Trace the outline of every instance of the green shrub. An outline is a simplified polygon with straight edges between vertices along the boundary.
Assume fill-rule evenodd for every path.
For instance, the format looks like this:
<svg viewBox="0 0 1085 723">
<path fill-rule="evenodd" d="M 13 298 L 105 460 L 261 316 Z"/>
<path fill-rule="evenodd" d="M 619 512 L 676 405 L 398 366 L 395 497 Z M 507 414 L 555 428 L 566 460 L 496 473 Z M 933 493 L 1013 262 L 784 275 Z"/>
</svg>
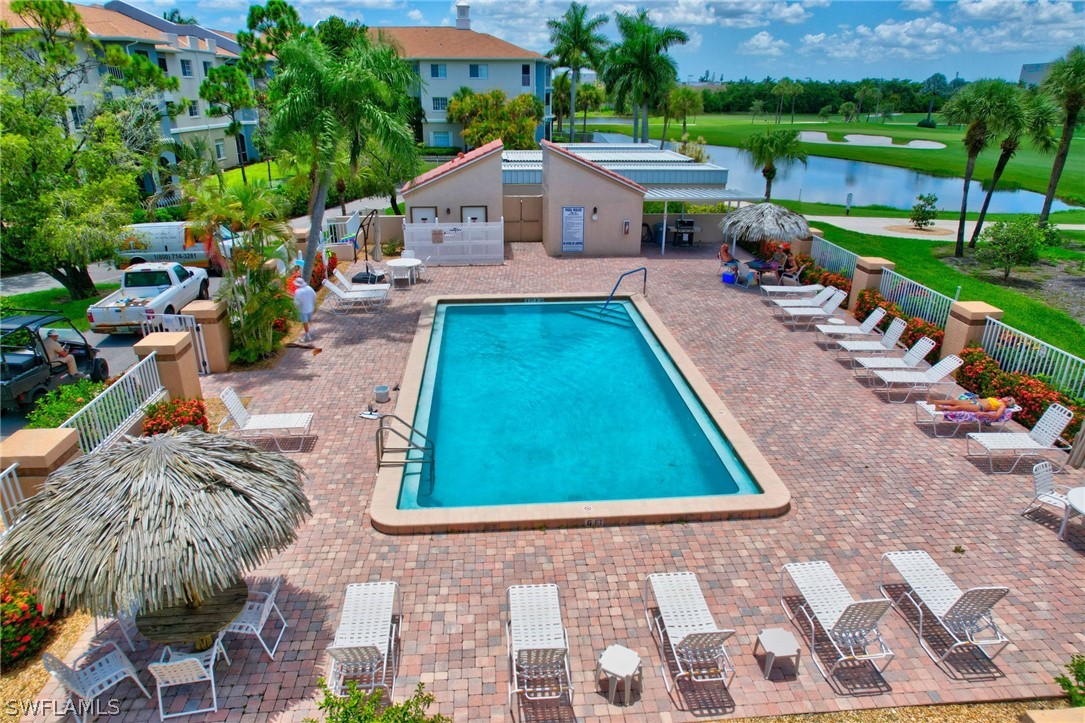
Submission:
<svg viewBox="0 0 1085 723">
<path fill-rule="evenodd" d="M 381 246 L 382 253 L 386 256 L 391 256 L 398 255 L 403 248 L 404 245 L 402 240 L 398 239 L 390 239 L 388 240 L 382 241 Z"/>
<path fill-rule="evenodd" d="M 179 399 L 174 400 L 159 402 L 147 407 L 143 428 L 142 436 L 150 436 L 164 433 L 176 428 L 187 427 L 194 427 L 206 432 L 210 431 L 207 416 L 205 403 L 200 399 Z"/>
<path fill-rule="evenodd" d="M 104 382 L 95 382 L 83 379 L 71 384 L 62 386 L 50 392 L 42 398 L 28 414 L 26 428 L 57 428 L 102 392 L 108 385 Z"/>
<path fill-rule="evenodd" d="M 189 208 L 189 204 L 183 203 L 175 206 L 165 207 L 156 209 L 153 221 L 145 208 L 138 208 L 133 211 L 131 223 L 136 224 L 155 222 L 174 222 L 186 220 Z"/>
<path fill-rule="evenodd" d="M 429 716 L 425 713 L 434 700 L 433 695 L 425 692 L 423 683 L 419 683 L 413 695 L 402 702 L 382 707 L 383 691 L 379 690 L 367 694 L 360 691 L 354 681 L 348 682 L 348 695 L 342 698 L 328 688 L 324 680 L 320 679 L 320 684 L 324 693 L 324 699 L 317 705 L 325 714 L 325 723 L 452 723 L 452 719 L 439 714 Z M 304 723 L 317 723 L 316 719 L 306 719 Z"/>
<path fill-rule="evenodd" d="M 16 667 L 21 667 L 26 661 L 35 659 L 35 654 L 44 646 L 50 632 L 52 619 L 43 614 L 42 606 L 37 602 L 34 590 L 27 589 L 13 572 L 8 571 L 0 575 L 0 668 L 7 672 Z"/>
<path fill-rule="evenodd" d="M 458 153 L 463 152 L 461 148 L 455 146 L 449 147 L 419 146 L 419 153 L 424 156 L 455 157 Z"/>
<path fill-rule="evenodd" d="M 1073 680 L 1064 675 L 1057 676 L 1055 680 L 1065 691 L 1072 707 L 1080 707 L 1085 706 L 1085 655 L 1075 654 L 1071 656 L 1071 662 L 1065 667 L 1073 676 Z"/>
<path fill-rule="evenodd" d="M 912 208 L 909 214 L 909 220 L 916 229 L 922 230 L 928 227 L 933 226 L 938 214 L 938 210 L 936 206 L 938 198 L 935 194 L 927 194 L 916 196 L 917 203 Z"/>
<path fill-rule="evenodd" d="M 932 119 L 929 120 L 925 118 L 920 120 L 917 124 L 918 127 L 923 128 L 933 129 L 937 127 L 937 123 Z"/>
</svg>

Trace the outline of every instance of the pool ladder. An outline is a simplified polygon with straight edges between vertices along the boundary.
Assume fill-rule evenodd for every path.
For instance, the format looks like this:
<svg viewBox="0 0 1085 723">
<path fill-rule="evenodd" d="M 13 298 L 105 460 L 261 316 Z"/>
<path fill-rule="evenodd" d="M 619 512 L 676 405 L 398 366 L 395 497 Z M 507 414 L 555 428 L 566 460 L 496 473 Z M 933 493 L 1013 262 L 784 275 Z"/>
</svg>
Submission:
<svg viewBox="0 0 1085 723">
<path fill-rule="evenodd" d="M 435 458 L 434 445 L 428 437 L 401 418 L 393 414 L 381 414 L 375 437 L 378 469 L 387 466 L 398 466 L 419 465 L 422 470 L 427 470 L 426 479 L 428 483 L 428 491 L 423 492 L 420 478 L 419 493 L 429 495 L 433 494 L 435 483 L 434 476 Z M 403 446 L 389 446 L 389 437 L 399 440 Z M 393 422 L 399 422 L 399 427 L 392 426 Z"/>
<path fill-rule="evenodd" d="M 620 284 L 625 277 L 638 273 L 643 273 L 643 280 L 642 293 L 646 295 L 647 271 L 646 267 L 639 268 L 625 272 L 619 277 L 605 303 L 601 305 L 596 304 L 582 309 L 577 309 L 570 312 L 577 315 L 626 327 L 634 325 L 624 307 L 616 306 L 611 310 L 610 304 Z"/>
</svg>

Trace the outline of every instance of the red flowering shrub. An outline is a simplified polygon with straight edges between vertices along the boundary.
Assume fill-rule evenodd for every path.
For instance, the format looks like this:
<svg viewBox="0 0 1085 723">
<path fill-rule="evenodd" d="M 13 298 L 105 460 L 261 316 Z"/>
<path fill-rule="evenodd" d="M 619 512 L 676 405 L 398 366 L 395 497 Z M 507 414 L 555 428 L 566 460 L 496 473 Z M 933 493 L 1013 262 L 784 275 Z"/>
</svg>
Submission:
<svg viewBox="0 0 1085 723">
<path fill-rule="evenodd" d="M 338 263 L 338 259 L 336 254 L 333 251 L 329 256 L 327 265 L 327 269 L 329 276 L 336 270 Z"/>
<path fill-rule="evenodd" d="M 932 364 L 938 360 L 942 343 L 944 338 L 944 330 L 920 317 L 913 317 L 906 314 L 894 303 L 884 299 L 876 289 L 866 289 L 859 292 L 855 312 L 856 318 L 863 322 L 875 308 L 885 308 L 886 314 L 878 326 L 884 331 L 889 327 L 895 317 L 900 317 L 906 321 L 907 325 L 901 337 L 901 343 L 909 347 L 921 338 L 925 336 L 936 342 L 931 352 L 926 356 L 926 360 Z"/>
<path fill-rule="evenodd" d="M 35 590 L 25 588 L 13 572 L 5 572 L 0 577 L 0 666 L 5 672 L 34 658 L 35 654 L 43 647 L 50 632 L 52 619 L 44 615 L 42 607 L 36 600 Z"/>
<path fill-rule="evenodd" d="M 322 281 L 326 278 L 325 271 L 325 266 L 323 261 L 319 256 L 314 262 L 309 282 L 310 286 L 317 290 L 321 288 Z"/>
<path fill-rule="evenodd" d="M 284 317 L 277 317 L 273 322 L 273 331 L 277 334 L 286 334 L 288 329 L 287 323 L 287 319 Z"/>
<path fill-rule="evenodd" d="M 209 431 L 209 426 L 205 403 L 199 399 L 188 400 L 179 399 L 171 401 L 159 402 L 147 408 L 143 429 L 143 436 L 150 436 L 163 433 L 175 428 L 186 426 L 196 427 L 205 432 Z"/>
</svg>

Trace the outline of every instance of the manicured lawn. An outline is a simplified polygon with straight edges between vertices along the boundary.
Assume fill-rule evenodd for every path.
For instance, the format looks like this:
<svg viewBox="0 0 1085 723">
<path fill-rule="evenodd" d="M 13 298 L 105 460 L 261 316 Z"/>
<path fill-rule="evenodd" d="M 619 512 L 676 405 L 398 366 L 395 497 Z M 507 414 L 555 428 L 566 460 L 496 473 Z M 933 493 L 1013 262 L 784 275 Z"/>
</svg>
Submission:
<svg viewBox="0 0 1085 723">
<path fill-rule="evenodd" d="M 853 232 L 827 224 L 820 224 L 831 242 L 863 256 L 879 256 L 896 262 L 896 272 L 953 298 L 960 285 L 960 301 L 984 301 L 1005 311 L 1002 321 L 1008 324 L 1075 355 L 1085 358 L 1085 336 L 1082 332 L 1082 325 L 1067 314 L 1010 288 L 1000 286 L 958 271 L 941 261 L 937 256 L 951 254 L 952 244 L 876 236 Z"/>
<path fill-rule="evenodd" d="M 98 298 L 72 301 L 66 289 L 51 289 L 22 294 L 0 297 L 0 309 L 18 308 L 56 311 L 64 315 L 73 322 L 74 326 L 82 331 L 89 331 L 89 323 L 86 317 L 86 309 L 98 300 Z M 118 283 L 96 285 L 100 292 L 100 298 L 120 288 Z"/>
<path fill-rule="evenodd" d="M 774 198 L 772 202 L 807 216 L 845 216 L 845 206 L 841 205 L 798 201 Z M 910 211 L 875 205 L 873 206 L 852 206 L 850 216 L 862 217 L 908 218 Z M 1057 224 L 1085 224 L 1085 209 L 1054 212 L 1050 215 L 1050 222 Z M 985 221 L 1012 220 L 1020 214 L 1010 214 L 988 213 Z M 956 221 L 959 217 L 959 213 L 941 212 L 938 218 L 942 220 L 951 220 Z M 970 220 L 977 220 L 978 212 L 969 212 L 966 217 Z"/>
<path fill-rule="evenodd" d="M 245 171 L 247 178 L 250 180 L 258 178 L 268 182 L 268 163 L 261 161 L 246 166 Z M 242 179 L 240 166 L 223 172 L 224 179 L 227 185 L 234 183 L 240 183 Z M 271 179 L 277 180 L 282 177 L 282 173 L 274 160 L 270 164 Z"/>
<path fill-rule="evenodd" d="M 790 125 L 790 115 L 778 127 L 768 119 L 760 118 L 752 124 L 749 114 L 712 114 L 691 118 L 688 130 L 691 137 L 703 136 L 708 144 L 738 147 L 748 136 L 773 128 L 793 128 L 797 130 L 826 132 L 831 138 L 841 139 L 846 134 L 888 135 L 896 144 L 918 139 L 937 141 L 947 145 L 944 149 L 918 149 L 803 143 L 804 150 L 812 155 L 870 162 L 913 169 L 938 176 L 959 177 L 963 175 L 966 159 L 962 144 L 963 130 L 953 126 L 940 126 L 934 129 L 919 128 L 915 124 L 918 114 L 896 119 L 890 122 L 823 122 L 815 116 L 796 116 L 795 126 Z M 999 185 L 1004 190 L 1019 188 L 1045 193 L 1053 159 L 1044 155 L 1024 146 L 1008 165 Z M 1073 140 L 1069 157 L 1058 188 L 1058 197 L 1066 201 L 1085 204 L 1085 174 L 1080 171 L 1082 159 L 1085 155 L 1085 134 L 1079 132 Z M 994 148 L 980 155 L 974 177 L 979 181 L 989 178 L 999 155 L 997 143 Z M 590 129 L 630 134 L 631 125 L 588 124 Z M 651 119 L 649 136 L 658 139 L 662 137 L 662 117 Z M 670 122 L 667 134 L 669 140 L 680 140 L 682 123 Z"/>
</svg>

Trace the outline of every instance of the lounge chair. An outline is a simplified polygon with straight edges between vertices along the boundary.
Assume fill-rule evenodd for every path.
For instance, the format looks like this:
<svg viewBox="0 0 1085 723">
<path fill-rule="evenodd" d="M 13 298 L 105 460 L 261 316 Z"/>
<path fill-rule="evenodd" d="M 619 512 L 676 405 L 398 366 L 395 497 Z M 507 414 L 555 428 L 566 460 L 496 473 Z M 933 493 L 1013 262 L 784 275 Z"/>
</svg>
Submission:
<svg viewBox="0 0 1085 723">
<path fill-rule="evenodd" d="M 530 701 L 559 699 L 566 695 L 571 706 L 573 692 L 568 657 L 568 638 L 562 622 L 560 600 L 558 586 L 551 584 L 510 586 L 507 591 L 508 605 L 508 619 L 506 627 L 506 639 L 509 670 L 508 701 L 511 709 L 514 694 L 521 694 Z"/>
<path fill-rule="evenodd" d="M 298 448 L 289 450 L 283 449 L 279 436 L 271 435 L 278 451 L 302 451 L 305 437 L 309 435 L 313 417 L 313 413 L 289 413 L 252 415 L 244 406 L 234 390 L 227 386 L 220 395 L 228 414 L 217 427 L 220 434 L 231 420 L 235 426 L 235 432 L 240 436 L 267 436 L 271 432 L 288 432 L 285 436 L 298 438 Z"/>
<path fill-rule="evenodd" d="M 779 314 L 782 308 L 814 308 L 824 306 L 833 296 L 838 290 L 834 287 L 830 286 L 823 289 L 811 298 L 792 298 L 774 299 L 770 301 L 773 307 L 774 314 Z"/>
<path fill-rule="evenodd" d="M 817 338 L 817 343 L 826 343 L 831 342 L 835 344 L 847 339 L 859 340 L 859 337 L 865 337 L 881 334 L 876 328 L 886 313 L 885 309 L 878 307 L 872 311 L 860 325 L 852 326 L 841 324 L 825 324 L 816 326 Z"/>
<path fill-rule="evenodd" d="M 1000 632 L 993 618 L 993 606 L 1010 591 L 1005 587 L 976 587 L 962 592 L 925 550 L 910 550 L 882 554 L 881 560 L 881 588 L 883 595 L 897 607 L 907 598 L 918 614 L 918 635 L 920 643 L 931 658 L 942 663 L 952 652 L 963 647 L 974 647 L 993 660 L 1010 641 Z M 928 623 L 930 616 L 954 641 L 941 656 L 937 656 L 924 639 L 924 625 Z M 886 585 L 886 561 L 890 562 L 904 582 L 906 587 L 900 595 L 893 599 Z M 991 655 L 987 653 L 984 646 L 1001 646 Z"/>
<path fill-rule="evenodd" d="M 1053 467 L 1049 461 L 1043 461 L 1033 466 L 1034 496 L 1027 507 L 1019 514 L 1024 515 L 1036 508 L 1045 504 L 1060 510 L 1063 519 L 1059 532 L 1060 539 L 1064 539 L 1066 527 L 1071 517 L 1081 514 L 1070 505 L 1067 495 L 1069 487 L 1055 484 Z"/>
<path fill-rule="evenodd" d="M 722 629 L 717 626 L 708 607 L 695 574 L 690 572 L 650 574 L 646 577 L 646 614 L 650 627 L 655 631 L 662 659 L 661 672 L 668 690 L 672 689 L 667 669 L 666 640 L 680 672 L 674 676 L 676 684 L 679 678 L 687 677 L 694 682 L 721 681 L 726 685 L 728 678 L 734 675 L 734 668 L 723 643 L 736 632 L 731 629 Z M 656 607 L 653 615 L 650 601 L 654 599 Z"/>
<path fill-rule="evenodd" d="M 73 710 L 80 710 L 82 723 L 87 723 L 88 716 L 94 708 L 94 702 L 97 697 L 109 690 L 126 678 L 132 679 L 146 697 L 151 697 L 149 692 L 140 680 L 137 672 L 130 660 L 114 643 L 108 642 L 102 646 L 90 650 L 76 659 L 71 668 L 50 653 L 45 653 L 42 658 L 43 666 L 63 687 L 72 698 L 78 697 L 80 702 L 72 701 Z"/>
<path fill-rule="evenodd" d="M 897 349 L 901 337 L 907 326 L 907 322 L 899 317 L 893 320 L 886 332 L 876 339 L 865 339 L 845 340 L 838 342 L 838 358 L 841 352 L 845 353 L 852 357 L 858 354 L 883 354 L 892 352 Z"/>
<path fill-rule="evenodd" d="M 368 310 L 381 308 L 387 299 L 390 286 L 385 284 L 369 285 L 369 288 L 349 291 L 345 291 L 325 278 L 321 284 L 327 288 L 334 298 L 335 304 L 329 309 L 333 315 L 340 315 L 356 309 Z"/>
<path fill-rule="evenodd" d="M 977 432 L 969 433 L 966 438 L 966 455 L 974 456 L 971 447 L 973 442 L 982 447 L 989 462 L 989 469 L 993 473 L 993 453 L 998 452 L 1006 452 L 1016 454 L 1016 458 L 1008 473 L 1012 473 L 1021 460 L 1029 456 L 1042 456 L 1037 453 L 1053 451 L 1068 451 L 1055 445 L 1073 418 L 1073 412 L 1059 404 L 1051 404 L 1028 433 L 1001 432 L 983 433 Z M 1058 469 L 1061 471 L 1067 460 L 1063 460 Z"/>
<path fill-rule="evenodd" d="M 339 625 L 332 645 L 327 648 L 331 661 L 327 684 L 337 695 L 344 696 L 348 693 L 348 678 L 357 682 L 360 688 L 373 691 L 378 687 L 387 688 L 390 701 L 393 696 L 397 676 L 400 647 L 397 643 L 401 616 L 401 602 L 398 584 L 394 582 L 354 583 L 347 586 Z M 391 672 L 391 684 L 386 684 L 389 668 Z"/>
<path fill-rule="evenodd" d="M 842 663 L 854 661 L 870 661 L 877 668 L 876 660 L 886 660 L 879 673 L 888 666 L 894 655 L 880 634 L 877 625 L 891 607 L 889 599 L 879 598 L 855 601 L 827 561 L 818 561 L 785 564 L 781 569 L 781 587 L 785 585 L 784 574 L 790 578 L 804 600 L 798 608 L 809 629 L 811 656 L 823 676 L 828 679 Z M 818 628 L 838 655 L 828 670 L 824 668 L 817 653 L 820 643 L 818 637 Z M 781 603 L 788 617 L 793 620 L 802 632 L 803 628 L 787 603 L 786 596 L 781 596 Z"/>
<path fill-rule="evenodd" d="M 784 307 L 779 309 L 785 324 L 792 325 L 803 323 L 805 329 L 809 329 L 814 322 L 830 318 L 835 315 L 839 307 L 847 297 L 847 293 L 841 290 L 837 290 L 823 307 L 813 308 L 806 307 L 796 308 L 790 308 Z"/>
<path fill-rule="evenodd" d="M 825 287 L 820 284 L 812 284 L 808 285 L 795 286 L 777 285 L 767 285 L 759 287 L 763 296 L 763 300 L 767 303 L 779 298 L 796 298 L 804 296 L 812 297 L 819 292 L 823 291 Z"/>
<path fill-rule="evenodd" d="M 963 425 L 975 423 L 977 427 L 976 432 L 983 431 L 984 424 L 994 426 L 1001 431 L 1014 413 L 1021 411 L 1019 406 L 1008 407 L 1004 408 L 1001 415 L 996 419 L 991 419 L 978 415 L 974 412 L 960 411 L 937 411 L 934 405 L 923 401 L 916 401 L 916 425 L 931 425 L 933 436 L 946 438 L 955 436 Z M 947 434 L 940 434 L 938 430 L 938 424 L 954 425 L 952 430 Z"/>
<path fill-rule="evenodd" d="M 342 289 L 347 292 L 366 291 L 373 291 L 386 290 L 390 289 L 390 284 L 384 283 L 355 283 L 348 279 L 337 267 L 333 272 Z"/>
<path fill-rule="evenodd" d="M 953 382 L 950 374 L 963 364 L 962 360 L 953 354 L 941 360 L 933 366 L 923 371 L 891 370 L 870 369 L 873 383 L 872 388 L 886 390 L 888 399 L 891 403 L 904 403 L 916 392 L 928 392 L 935 387 L 941 384 L 948 384 Z M 907 387 L 905 396 L 898 401 L 893 398 L 893 392 L 899 387 Z"/>
<path fill-rule="evenodd" d="M 915 370 L 926 367 L 925 357 L 935 348 L 936 342 L 927 337 L 922 337 L 901 357 L 878 356 L 866 357 L 857 357 L 852 360 L 854 370 L 857 376 L 865 375 L 869 370 L 878 369 L 888 370 L 892 369 L 905 370 Z"/>
</svg>

